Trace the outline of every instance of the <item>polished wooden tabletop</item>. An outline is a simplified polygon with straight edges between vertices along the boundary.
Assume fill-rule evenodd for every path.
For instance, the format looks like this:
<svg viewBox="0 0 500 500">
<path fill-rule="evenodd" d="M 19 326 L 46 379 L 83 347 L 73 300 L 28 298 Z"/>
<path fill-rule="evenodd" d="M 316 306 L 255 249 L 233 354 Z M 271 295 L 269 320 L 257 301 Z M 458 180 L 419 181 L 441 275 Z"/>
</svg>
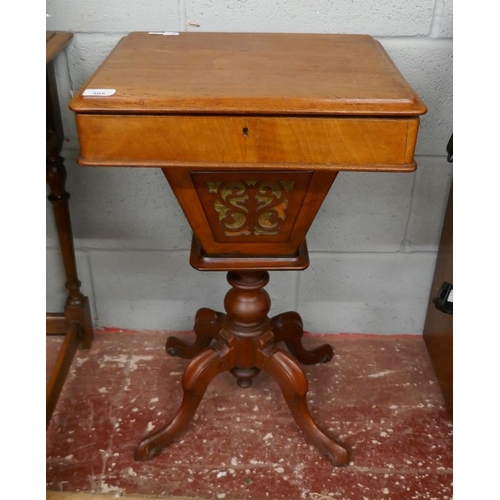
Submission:
<svg viewBox="0 0 500 500">
<path fill-rule="evenodd" d="M 417 116 L 425 113 L 426 107 L 392 62 L 379 42 L 367 35 L 274 34 L 264 33 L 180 33 L 176 35 L 149 34 L 145 32 L 134 32 L 123 38 L 101 67 L 81 90 L 71 104 L 71 109 L 80 113 L 110 112 L 191 114 L 196 113 L 218 114 L 363 115 L 368 116 L 393 115 Z M 80 94 L 85 88 L 102 89 L 115 89 L 115 94 L 105 97 L 84 97 Z"/>
</svg>

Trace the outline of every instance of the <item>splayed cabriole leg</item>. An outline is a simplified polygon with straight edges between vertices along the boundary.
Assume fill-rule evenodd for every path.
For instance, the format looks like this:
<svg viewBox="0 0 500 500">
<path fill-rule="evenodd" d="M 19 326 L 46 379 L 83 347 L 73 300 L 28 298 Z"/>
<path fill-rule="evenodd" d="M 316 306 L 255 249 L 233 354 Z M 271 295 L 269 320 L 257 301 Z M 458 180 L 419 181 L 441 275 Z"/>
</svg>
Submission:
<svg viewBox="0 0 500 500">
<path fill-rule="evenodd" d="M 235 361 L 235 349 L 233 340 L 227 341 L 220 340 L 210 348 L 201 353 L 189 364 L 184 373 L 182 382 L 184 393 L 181 407 L 172 421 L 166 426 L 143 439 L 138 446 L 135 452 L 135 461 L 146 461 L 156 456 L 189 424 L 195 413 L 211 380 L 217 375 L 234 367 Z"/>
<path fill-rule="evenodd" d="M 194 328 L 196 338 L 193 344 L 189 344 L 182 340 L 175 337 L 169 337 L 166 344 L 166 350 L 169 355 L 191 359 L 209 346 L 213 339 L 219 339 L 219 334 L 222 327 L 224 314 L 220 313 L 207 308 L 202 308 L 196 313 Z"/>
<path fill-rule="evenodd" d="M 276 342 L 284 341 L 291 354 L 301 363 L 308 365 L 319 363 L 325 363 L 330 361 L 334 354 L 333 348 L 329 345 L 325 344 L 311 350 L 306 350 L 303 346 L 301 340 L 304 333 L 302 320 L 300 316 L 297 312 L 291 311 L 276 316 L 271 319 L 271 330 L 275 337 Z"/>
<path fill-rule="evenodd" d="M 265 371 L 278 381 L 284 397 L 295 421 L 310 441 L 325 455 L 331 460 L 334 465 L 346 465 L 349 461 L 349 455 L 347 450 L 341 443 L 325 434 L 314 421 L 309 411 L 306 397 L 308 389 L 307 379 L 303 371 L 291 357 L 271 343 L 258 352 L 257 365 L 261 370 Z"/>
</svg>

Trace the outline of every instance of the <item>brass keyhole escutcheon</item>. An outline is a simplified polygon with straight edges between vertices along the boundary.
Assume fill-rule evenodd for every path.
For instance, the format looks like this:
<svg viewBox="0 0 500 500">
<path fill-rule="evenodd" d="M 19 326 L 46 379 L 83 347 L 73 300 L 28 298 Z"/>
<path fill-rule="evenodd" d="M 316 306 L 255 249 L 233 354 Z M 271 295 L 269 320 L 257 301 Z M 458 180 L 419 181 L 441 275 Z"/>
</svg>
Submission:
<svg viewBox="0 0 500 500">
<path fill-rule="evenodd" d="M 244 138 L 245 137 L 247 137 L 249 132 L 249 129 L 246 127 L 245 126 L 242 130 Z"/>
</svg>

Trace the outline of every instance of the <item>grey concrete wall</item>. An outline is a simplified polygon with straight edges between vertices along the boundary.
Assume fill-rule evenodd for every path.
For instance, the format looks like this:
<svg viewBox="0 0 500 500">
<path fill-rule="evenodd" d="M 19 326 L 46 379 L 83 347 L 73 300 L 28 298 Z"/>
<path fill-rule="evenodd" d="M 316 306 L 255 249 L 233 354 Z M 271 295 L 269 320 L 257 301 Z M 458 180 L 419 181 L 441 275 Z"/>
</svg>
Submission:
<svg viewBox="0 0 500 500">
<path fill-rule="evenodd" d="M 84 83 L 122 36 L 133 30 L 343 33 L 368 33 L 377 38 L 430 109 L 422 120 L 416 154 L 419 167 L 413 174 L 340 173 L 308 234 L 311 266 L 304 272 L 273 272 L 268 289 L 273 299 L 272 314 L 289 309 L 299 310 L 310 332 L 418 333 L 422 331 L 446 201 L 452 176 L 452 166 L 446 162 L 445 147 L 452 130 L 452 0 L 319 0 L 315 1 L 267 0 L 119 0 L 76 2 L 47 0 L 47 29 L 75 32 L 71 43 L 55 62 L 66 137 L 64 149 L 79 271 L 84 293 L 90 297 L 96 325 L 135 329 L 190 330 L 196 309 L 202 305 L 219 309 L 228 286 L 223 273 L 200 273 L 190 267 L 188 261 L 191 233 L 187 223 L 161 171 L 150 169 L 96 169 L 79 167 L 76 163 L 79 148 L 74 116 L 67 108 L 72 93 Z M 64 277 L 51 210 L 47 204 L 47 310 L 60 310 L 65 300 Z"/>
</svg>

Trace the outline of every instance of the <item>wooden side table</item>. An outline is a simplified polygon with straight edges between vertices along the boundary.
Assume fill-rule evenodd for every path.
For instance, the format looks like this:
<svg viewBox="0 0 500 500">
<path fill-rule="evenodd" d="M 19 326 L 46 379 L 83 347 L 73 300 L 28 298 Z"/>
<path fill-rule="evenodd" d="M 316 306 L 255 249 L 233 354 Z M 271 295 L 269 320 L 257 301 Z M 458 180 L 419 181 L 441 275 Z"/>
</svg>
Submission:
<svg viewBox="0 0 500 500">
<path fill-rule="evenodd" d="M 309 264 L 305 235 L 339 171 L 412 172 L 415 168 L 414 153 L 420 117 L 427 110 L 377 41 L 369 36 L 235 33 L 180 33 L 177 37 L 134 32 L 124 38 L 69 104 L 76 115 L 81 147 L 80 165 L 161 168 L 194 232 L 190 260 L 191 266 L 204 271 L 226 271 L 231 288 L 224 299 L 225 313 L 203 308 L 197 311 L 194 328 L 197 338 L 191 346 L 171 336 L 166 343 L 167 353 L 192 359 L 183 376 L 184 397 L 179 411 L 170 423 L 143 439 L 134 453 L 137 460 L 148 460 L 160 453 L 190 422 L 212 378 L 223 371 L 231 371 L 240 387 L 247 387 L 262 369 L 277 380 L 295 421 L 312 443 L 336 465 L 344 465 L 350 460 L 346 446 L 323 431 L 312 418 L 307 405 L 308 380 L 299 365 L 330 361 L 334 350 L 327 344 L 309 352 L 302 345 L 303 326 L 299 313 L 291 311 L 269 318 L 270 298 L 264 288 L 269 279 L 269 270 L 304 270 Z M 283 340 L 289 353 L 277 347 Z"/>
<path fill-rule="evenodd" d="M 81 284 L 78 278 L 68 201 L 70 196 L 65 188 L 66 172 L 64 161 L 60 154 L 64 138 L 54 68 L 54 59 L 64 48 L 72 37 L 72 33 L 60 32 L 46 32 L 46 177 L 50 190 L 49 199 L 52 203 L 56 225 L 67 281 L 68 296 L 63 313 L 46 313 L 46 334 L 65 334 L 65 338 L 48 381 L 46 392 L 46 426 L 48 426 L 74 357 L 80 343 L 85 348 L 90 347 L 93 337 L 93 328 L 88 298 L 81 293 L 80 288 Z"/>
</svg>

